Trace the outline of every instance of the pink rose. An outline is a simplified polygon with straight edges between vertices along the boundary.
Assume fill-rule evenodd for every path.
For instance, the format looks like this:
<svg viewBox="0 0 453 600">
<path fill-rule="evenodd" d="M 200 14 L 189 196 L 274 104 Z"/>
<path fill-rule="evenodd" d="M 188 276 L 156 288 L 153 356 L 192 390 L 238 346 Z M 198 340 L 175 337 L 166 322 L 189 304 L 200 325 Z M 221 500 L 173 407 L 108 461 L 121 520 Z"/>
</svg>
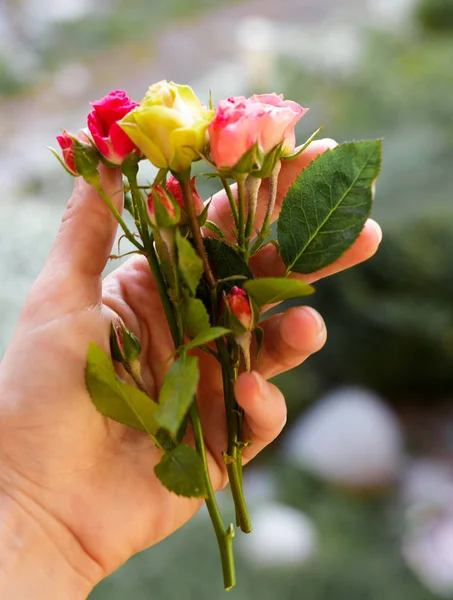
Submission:
<svg viewBox="0 0 453 600">
<path fill-rule="evenodd" d="M 293 153 L 295 146 L 295 136 L 294 129 L 296 124 L 308 110 L 295 102 L 283 100 L 283 95 L 272 94 L 253 95 L 247 99 L 243 97 L 233 97 L 220 101 L 213 120 L 208 129 L 210 140 L 211 155 L 218 168 L 233 168 L 240 160 L 248 152 L 257 144 L 264 155 L 268 154 L 272 149 L 282 143 L 282 156 L 288 156 Z"/>
<path fill-rule="evenodd" d="M 184 210 L 184 200 L 182 190 L 180 185 L 178 181 L 174 176 L 170 176 L 166 184 L 167 191 L 171 193 L 174 198 L 181 208 Z M 195 185 L 196 178 L 194 177 L 190 181 L 191 186 L 193 201 L 195 207 L 195 211 L 198 217 L 202 213 L 204 209 L 204 205 L 203 201 L 197 191 Z"/>
<path fill-rule="evenodd" d="M 56 138 L 61 148 L 64 163 L 71 173 L 72 175 L 76 176 L 80 175 L 77 169 L 75 162 L 74 150 L 75 140 L 80 143 L 80 147 L 84 147 L 88 150 L 91 150 L 90 140 L 87 134 L 87 130 L 83 130 L 76 136 L 63 129 L 63 134 Z"/>
<path fill-rule="evenodd" d="M 253 313 L 249 298 L 246 292 L 235 285 L 226 296 L 226 301 L 231 312 L 247 331 L 251 330 L 253 326 Z"/>
<path fill-rule="evenodd" d="M 118 122 L 140 104 L 130 100 L 123 90 L 112 91 L 112 92 L 100 100 L 92 103 L 93 110 L 88 116 L 88 127 L 94 143 L 102 155 L 113 165 L 121 165 L 126 157 L 135 150 L 139 152 L 136 146 L 119 126 Z"/>
</svg>

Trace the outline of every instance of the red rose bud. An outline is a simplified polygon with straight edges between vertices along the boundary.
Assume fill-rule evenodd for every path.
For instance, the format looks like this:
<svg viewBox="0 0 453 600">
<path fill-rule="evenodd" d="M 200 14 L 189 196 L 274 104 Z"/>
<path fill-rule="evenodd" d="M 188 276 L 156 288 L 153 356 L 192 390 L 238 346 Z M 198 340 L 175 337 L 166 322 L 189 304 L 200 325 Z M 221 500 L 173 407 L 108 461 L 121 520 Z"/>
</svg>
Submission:
<svg viewBox="0 0 453 600">
<path fill-rule="evenodd" d="M 173 197 L 181 208 L 184 210 L 184 202 L 183 193 L 180 184 L 176 178 L 172 175 L 168 180 L 166 184 L 166 188 L 168 192 L 172 194 Z M 195 212 L 197 216 L 201 215 L 204 209 L 204 204 L 196 188 L 195 182 L 197 178 L 193 177 L 190 182 L 192 192 L 192 196 L 193 202 L 195 208 Z"/>
<path fill-rule="evenodd" d="M 226 301 L 232 314 L 247 331 L 253 330 L 253 312 L 249 297 L 246 292 L 235 285 L 226 296 Z"/>
<path fill-rule="evenodd" d="M 139 357 L 141 350 L 141 346 L 137 337 L 129 330 L 125 327 L 121 320 L 117 319 L 116 321 L 111 323 L 110 340 L 110 345 L 112 357 L 115 361 L 122 363 L 130 363 L 134 361 Z"/>
<path fill-rule="evenodd" d="M 96 171 L 100 158 L 98 152 L 91 144 L 86 130 L 82 131 L 76 136 L 64 130 L 62 134 L 56 138 L 62 150 L 63 160 L 52 150 L 57 157 L 69 173 L 74 176 L 88 175 Z"/>
<path fill-rule="evenodd" d="M 148 196 L 148 215 L 151 223 L 154 227 L 161 228 L 165 228 L 174 226 L 178 224 L 181 216 L 180 212 L 180 208 L 176 201 L 174 201 L 162 186 L 156 184 L 152 186 L 150 194 Z"/>
<path fill-rule="evenodd" d="M 141 154 L 137 147 L 119 126 L 118 122 L 140 104 L 131 101 L 124 91 L 120 90 L 116 90 L 99 100 L 92 103 L 93 111 L 87 116 L 88 127 L 95 145 L 104 158 L 111 164 L 116 166 L 120 166 L 128 155 L 135 151 L 139 155 Z"/>
</svg>

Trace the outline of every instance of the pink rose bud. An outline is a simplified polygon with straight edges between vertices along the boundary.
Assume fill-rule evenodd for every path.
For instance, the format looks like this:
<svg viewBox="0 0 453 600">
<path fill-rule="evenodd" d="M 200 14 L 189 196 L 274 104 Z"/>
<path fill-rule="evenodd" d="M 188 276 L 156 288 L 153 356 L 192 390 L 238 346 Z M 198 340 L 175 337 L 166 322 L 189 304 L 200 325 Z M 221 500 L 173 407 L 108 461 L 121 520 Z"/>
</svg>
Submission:
<svg viewBox="0 0 453 600">
<path fill-rule="evenodd" d="M 121 320 L 117 319 L 111 323 L 110 338 L 110 345 L 112 357 L 115 361 L 122 363 L 130 363 L 134 361 L 139 357 L 141 350 L 141 345 L 137 337 L 128 329 L 124 325 Z"/>
<path fill-rule="evenodd" d="M 172 202 L 172 200 L 166 190 L 161 186 L 156 184 L 152 186 L 151 192 L 148 196 L 148 215 L 151 223 L 154 227 L 163 228 L 176 225 L 180 220 L 180 210 L 177 204 Z"/>
<path fill-rule="evenodd" d="M 106 160 L 113 165 L 120 166 L 128 155 L 135 151 L 140 156 L 140 152 L 136 146 L 119 126 L 118 122 L 136 107 L 139 106 L 138 103 L 131 101 L 124 91 L 120 90 L 116 90 L 99 100 L 92 103 L 93 111 L 87 116 L 88 127 L 95 145 Z"/>
<path fill-rule="evenodd" d="M 235 285 L 226 296 L 226 301 L 228 304 L 230 311 L 246 330 L 249 331 L 253 328 L 253 312 L 249 298 L 246 292 Z"/>
<path fill-rule="evenodd" d="M 220 101 L 215 113 L 214 119 L 209 126 L 210 148 L 212 158 L 217 167 L 221 169 L 232 169 L 256 146 L 263 155 L 269 154 L 272 150 L 281 145 L 279 158 L 291 155 L 294 151 L 295 145 L 295 134 L 294 129 L 296 124 L 308 110 L 293 101 L 285 101 L 282 95 L 274 94 L 255 95 L 247 99 L 243 97 L 233 97 Z"/>
<path fill-rule="evenodd" d="M 181 208 L 184 210 L 184 202 L 183 193 L 180 184 L 176 178 L 172 175 L 168 180 L 166 184 L 166 188 L 168 192 L 172 194 L 173 197 Z M 198 216 L 202 213 L 204 209 L 204 205 L 203 201 L 197 191 L 195 184 L 196 178 L 192 177 L 190 184 L 191 184 L 192 196 L 196 214 Z"/>
<path fill-rule="evenodd" d="M 99 160 L 99 155 L 96 149 L 91 146 L 90 139 L 87 134 L 87 130 L 83 130 L 76 136 L 63 129 L 63 134 L 56 138 L 62 150 L 63 164 L 73 176 L 79 176 L 96 170 Z M 57 157 L 59 156 L 52 150 Z"/>
</svg>

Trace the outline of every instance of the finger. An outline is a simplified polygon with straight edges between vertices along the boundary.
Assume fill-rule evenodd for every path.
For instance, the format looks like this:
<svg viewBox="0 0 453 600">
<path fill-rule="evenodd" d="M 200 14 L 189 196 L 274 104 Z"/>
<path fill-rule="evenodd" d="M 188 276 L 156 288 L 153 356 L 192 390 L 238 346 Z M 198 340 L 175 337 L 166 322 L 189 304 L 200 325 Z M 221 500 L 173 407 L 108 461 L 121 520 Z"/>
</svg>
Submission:
<svg viewBox="0 0 453 600">
<path fill-rule="evenodd" d="M 249 461 L 278 436 L 286 423 L 287 413 L 284 397 L 280 390 L 274 385 L 268 382 L 257 372 L 240 374 L 236 383 L 235 392 L 238 403 L 244 410 L 252 444 L 244 448 L 243 455 L 244 462 Z"/>
<path fill-rule="evenodd" d="M 100 299 L 100 278 L 109 257 L 117 229 L 117 223 L 106 204 L 96 190 L 84 181 L 82 177 L 78 177 L 75 182 L 74 189 L 63 217 L 60 229 L 51 251 L 44 270 L 44 276 L 51 280 L 60 274 L 64 274 L 66 281 L 70 281 L 75 291 L 82 289 L 94 303 Z M 117 209 L 121 212 L 123 205 L 122 175 L 119 169 L 111 169 L 102 165 L 99 169 L 101 176 L 101 184 L 103 189 Z"/>
<path fill-rule="evenodd" d="M 354 243 L 337 261 L 325 268 L 314 273 L 303 275 L 292 273 L 290 277 L 302 280 L 307 283 L 311 283 L 349 268 L 368 259 L 376 253 L 382 238 L 382 231 L 379 225 L 373 219 L 368 219 L 362 231 L 357 239 Z M 250 264 L 252 271 L 256 277 L 279 277 L 284 275 L 286 268 L 274 245 L 267 245 L 251 259 Z"/>
<path fill-rule="evenodd" d="M 325 344 L 327 337 L 325 324 L 320 314 L 311 307 L 304 306 L 291 308 L 285 312 L 271 317 L 260 324 L 264 331 L 263 346 L 259 354 L 258 359 L 253 365 L 254 369 L 267 379 L 298 366 L 312 354 L 320 350 Z"/>
<path fill-rule="evenodd" d="M 280 211 L 283 200 L 292 184 L 298 176 L 315 158 L 329 149 L 336 147 L 337 143 L 333 140 L 327 138 L 322 140 L 312 142 L 304 152 L 296 158 L 290 161 L 286 160 L 282 160 L 282 168 L 279 176 L 278 189 L 276 204 L 273 216 L 273 221 L 277 218 Z M 228 199 L 224 191 L 221 191 L 214 195 L 208 211 L 208 219 L 216 223 L 224 233 L 226 238 L 231 240 L 234 239 L 234 224 Z M 255 223 L 255 227 L 259 228 L 263 221 L 267 207 L 267 203 L 269 187 L 268 180 L 263 180 L 260 190 Z M 209 230 L 205 230 L 206 238 L 214 234 Z M 233 195 L 236 199 L 236 186 L 232 186 Z"/>
</svg>

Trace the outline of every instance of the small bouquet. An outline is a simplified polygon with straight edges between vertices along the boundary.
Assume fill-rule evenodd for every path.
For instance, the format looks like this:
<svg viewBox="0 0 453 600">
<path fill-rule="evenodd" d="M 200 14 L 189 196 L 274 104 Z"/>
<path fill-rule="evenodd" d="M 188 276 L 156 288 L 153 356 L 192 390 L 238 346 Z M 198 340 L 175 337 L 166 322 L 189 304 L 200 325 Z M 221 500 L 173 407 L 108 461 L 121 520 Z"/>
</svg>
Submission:
<svg viewBox="0 0 453 600">
<path fill-rule="evenodd" d="M 357 238 L 372 208 L 373 184 L 380 170 L 381 150 L 379 140 L 343 144 L 319 156 L 303 171 L 284 198 L 277 223 L 277 237 L 273 236 L 271 226 L 276 211 L 277 187 L 282 162 L 292 160 L 309 146 L 319 129 L 296 151 L 295 126 L 308 110 L 278 94 L 226 98 L 215 107 L 203 105 L 189 86 L 162 81 L 151 86 L 140 105 L 130 100 L 124 91 L 115 91 L 94 103 L 85 128 L 76 136 L 65 131 L 57 138 L 62 150 L 61 163 L 72 176 L 81 176 L 98 191 L 119 224 L 134 253 L 144 255 L 154 278 L 173 340 L 174 351 L 163 366 L 166 372 L 158 397 L 151 398 L 140 372 L 140 342 L 119 318 L 111 324 L 111 357 L 92 343 L 87 356 L 86 383 L 95 407 L 105 416 L 148 434 L 163 455 L 154 472 L 164 487 L 179 496 L 204 498 L 215 530 L 221 556 L 225 588 L 233 588 L 235 580 L 232 546 L 235 528 L 223 524 L 210 479 L 206 455 L 206 445 L 197 402 L 199 371 L 197 352 L 208 352 L 221 366 L 228 438 L 223 457 L 236 510 L 237 526 L 246 534 L 252 530 L 242 486 L 242 452 L 251 442 L 242 411 L 235 399 L 234 385 L 240 371 L 250 371 L 253 353 L 259 353 L 263 338 L 259 314 L 276 303 L 314 293 L 313 288 L 291 274 L 308 274 L 328 266 L 347 250 Z M 225 230 L 209 220 L 209 202 L 205 205 L 196 190 L 199 177 L 216 178 L 225 191 L 231 208 L 231 225 Z M 122 170 L 126 195 L 125 207 L 136 226 L 133 232 L 102 187 L 98 169 L 99 163 Z M 275 244 L 287 270 L 281 278 L 255 278 L 248 262 L 267 244 Z M 153 182 L 139 182 L 140 165 L 148 159 L 158 172 Z M 194 177 L 191 170 L 196 161 L 206 161 L 208 173 Z"/>
</svg>

